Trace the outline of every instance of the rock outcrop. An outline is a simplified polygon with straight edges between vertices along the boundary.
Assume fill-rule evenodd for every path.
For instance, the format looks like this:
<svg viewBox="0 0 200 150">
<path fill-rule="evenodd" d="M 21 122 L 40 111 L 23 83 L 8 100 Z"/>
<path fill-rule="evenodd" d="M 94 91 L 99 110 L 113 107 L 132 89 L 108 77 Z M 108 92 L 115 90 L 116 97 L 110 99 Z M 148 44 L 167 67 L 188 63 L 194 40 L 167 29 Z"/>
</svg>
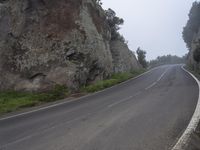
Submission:
<svg viewBox="0 0 200 150">
<path fill-rule="evenodd" d="M 112 55 L 113 61 L 113 66 L 114 72 L 118 73 L 119 72 L 128 72 L 132 70 L 139 69 L 140 67 L 140 65 L 137 60 L 134 53 L 128 48 L 127 44 L 122 41 L 118 40 L 114 41 L 111 41 L 110 43 L 110 47 Z"/>
<path fill-rule="evenodd" d="M 198 55 L 200 55 L 200 18 L 200 2 L 194 1 L 196 2 L 194 2 L 189 14 L 189 19 L 185 27 L 184 26 L 183 34 L 183 38 L 189 50 L 188 59 L 188 63 L 191 67 L 195 69 L 199 68 L 199 65 L 197 61 L 199 61 L 200 59 Z M 194 59 L 195 57 L 196 59 L 196 60 Z"/>
<path fill-rule="evenodd" d="M 36 91 L 51 90 L 56 84 L 65 85 L 73 90 L 77 90 L 80 86 L 97 80 L 101 80 L 111 75 L 114 71 L 119 72 L 128 71 L 139 68 L 137 61 L 134 55 L 123 43 L 117 42 L 111 42 L 111 49 L 110 46 L 111 34 L 110 29 L 106 21 L 106 17 L 103 9 L 93 0 L 16 0 L 0 0 L 0 90 L 12 89 L 17 90 Z"/>
<path fill-rule="evenodd" d="M 200 46 L 200 29 L 199 27 L 199 31 L 193 35 L 193 39 L 191 43 L 191 46 L 189 50 L 188 57 L 188 63 L 190 66 L 196 68 L 194 67 L 198 64 L 197 63 L 194 59 L 194 53 L 196 49 Z"/>
</svg>

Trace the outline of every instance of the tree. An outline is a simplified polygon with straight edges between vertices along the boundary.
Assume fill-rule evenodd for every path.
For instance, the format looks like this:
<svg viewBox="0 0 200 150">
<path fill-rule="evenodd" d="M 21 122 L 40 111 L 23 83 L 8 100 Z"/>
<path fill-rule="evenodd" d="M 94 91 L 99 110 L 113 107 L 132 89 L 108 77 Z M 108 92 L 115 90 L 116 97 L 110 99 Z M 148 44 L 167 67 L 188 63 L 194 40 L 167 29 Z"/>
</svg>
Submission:
<svg viewBox="0 0 200 150">
<path fill-rule="evenodd" d="M 174 56 L 169 54 L 170 55 L 159 56 L 155 59 L 150 61 L 149 64 L 150 67 L 154 67 L 162 65 L 171 64 L 181 64 L 186 62 L 186 59 L 187 55 L 183 56 L 184 57 L 179 57 L 175 55 Z"/>
<path fill-rule="evenodd" d="M 101 0 L 95 0 L 96 4 L 101 5 L 102 5 L 102 4 Z"/>
<path fill-rule="evenodd" d="M 193 57 L 194 59 L 197 63 L 198 65 L 200 62 L 200 46 L 196 46 L 198 47 L 194 50 Z"/>
<path fill-rule="evenodd" d="M 113 10 L 109 8 L 108 10 L 105 10 L 106 18 L 108 24 L 111 30 L 111 40 L 114 40 L 119 39 L 120 41 L 121 36 L 118 31 L 120 28 L 119 26 L 123 24 L 124 22 L 125 21 L 121 18 L 117 17 L 115 11 L 113 11 Z"/>
<path fill-rule="evenodd" d="M 147 66 L 146 55 L 146 51 L 140 49 L 140 47 L 139 47 L 136 52 L 137 54 L 139 63 L 141 64 L 143 68 L 146 68 Z"/>
<path fill-rule="evenodd" d="M 191 44 L 193 40 L 194 35 L 198 32 L 200 25 L 200 2 L 194 2 L 189 14 L 189 19 L 186 25 L 183 29 L 183 38 L 189 49 L 191 48 Z"/>
</svg>

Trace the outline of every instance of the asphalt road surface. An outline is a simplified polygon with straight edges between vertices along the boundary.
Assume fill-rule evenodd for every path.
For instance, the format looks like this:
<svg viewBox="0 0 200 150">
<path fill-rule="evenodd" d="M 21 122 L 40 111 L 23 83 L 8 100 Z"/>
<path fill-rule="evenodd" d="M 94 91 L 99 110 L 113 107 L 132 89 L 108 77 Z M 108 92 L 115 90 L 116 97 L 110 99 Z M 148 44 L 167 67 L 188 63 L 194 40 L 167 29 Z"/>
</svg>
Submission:
<svg viewBox="0 0 200 150">
<path fill-rule="evenodd" d="M 85 97 L 79 100 L 27 114 L 6 119 L 0 120 L 0 150 L 166 150 L 171 149 L 186 128 L 194 112 L 197 103 L 198 95 L 198 86 L 194 79 L 189 74 L 182 70 L 180 65 L 168 65 L 159 67 L 140 77 L 120 85 L 88 97 Z"/>
</svg>

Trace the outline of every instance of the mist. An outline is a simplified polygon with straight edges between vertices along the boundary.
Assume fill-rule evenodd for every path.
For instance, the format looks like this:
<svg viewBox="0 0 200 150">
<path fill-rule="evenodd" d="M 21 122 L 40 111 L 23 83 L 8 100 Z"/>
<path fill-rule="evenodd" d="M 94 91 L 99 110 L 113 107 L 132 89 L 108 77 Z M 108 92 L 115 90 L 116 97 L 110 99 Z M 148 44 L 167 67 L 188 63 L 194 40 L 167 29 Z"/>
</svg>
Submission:
<svg viewBox="0 0 200 150">
<path fill-rule="evenodd" d="M 147 60 L 155 59 L 158 56 L 169 54 L 174 55 L 181 56 L 185 55 L 188 51 L 184 42 L 182 38 L 182 31 L 188 19 L 188 13 L 191 7 L 194 0 L 185 0 L 187 1 L 179 0 L 153 0 L 149 1 L 143 0 L 125 0 L 121 1 L 111 0 L 102 0 L 104 9 L 110 8 L 114 10 L 119 17 L 124 18 L 125 22 L 120 31 L 128 42 L 129 47 L 133 52 L 139 47 L 147 51 Z"/>
</svg>

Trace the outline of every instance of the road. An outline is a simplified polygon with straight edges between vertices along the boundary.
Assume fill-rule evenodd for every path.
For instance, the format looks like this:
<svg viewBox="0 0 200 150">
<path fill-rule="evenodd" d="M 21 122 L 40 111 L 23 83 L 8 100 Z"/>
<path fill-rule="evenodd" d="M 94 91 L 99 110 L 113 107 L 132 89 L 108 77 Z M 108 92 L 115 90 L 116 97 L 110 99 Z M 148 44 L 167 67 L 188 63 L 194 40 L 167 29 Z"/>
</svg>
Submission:
<svg viewBox="0 0 200 150">
<path fill-rule="evenodd" d="M 197 103 L 198 95 L 198 87 L 196 82 L 189 74 L 182 70 L 180 65 L 168 65 L 154 69 L 140 77 L 106 90 L 97 94 L 82 98 L 79 100 L 38 111 L 6 119 L 0 120 L 0 150 L 166 150 L 171 149 L 186 128 L 194 112 Z"/>
</svg>

